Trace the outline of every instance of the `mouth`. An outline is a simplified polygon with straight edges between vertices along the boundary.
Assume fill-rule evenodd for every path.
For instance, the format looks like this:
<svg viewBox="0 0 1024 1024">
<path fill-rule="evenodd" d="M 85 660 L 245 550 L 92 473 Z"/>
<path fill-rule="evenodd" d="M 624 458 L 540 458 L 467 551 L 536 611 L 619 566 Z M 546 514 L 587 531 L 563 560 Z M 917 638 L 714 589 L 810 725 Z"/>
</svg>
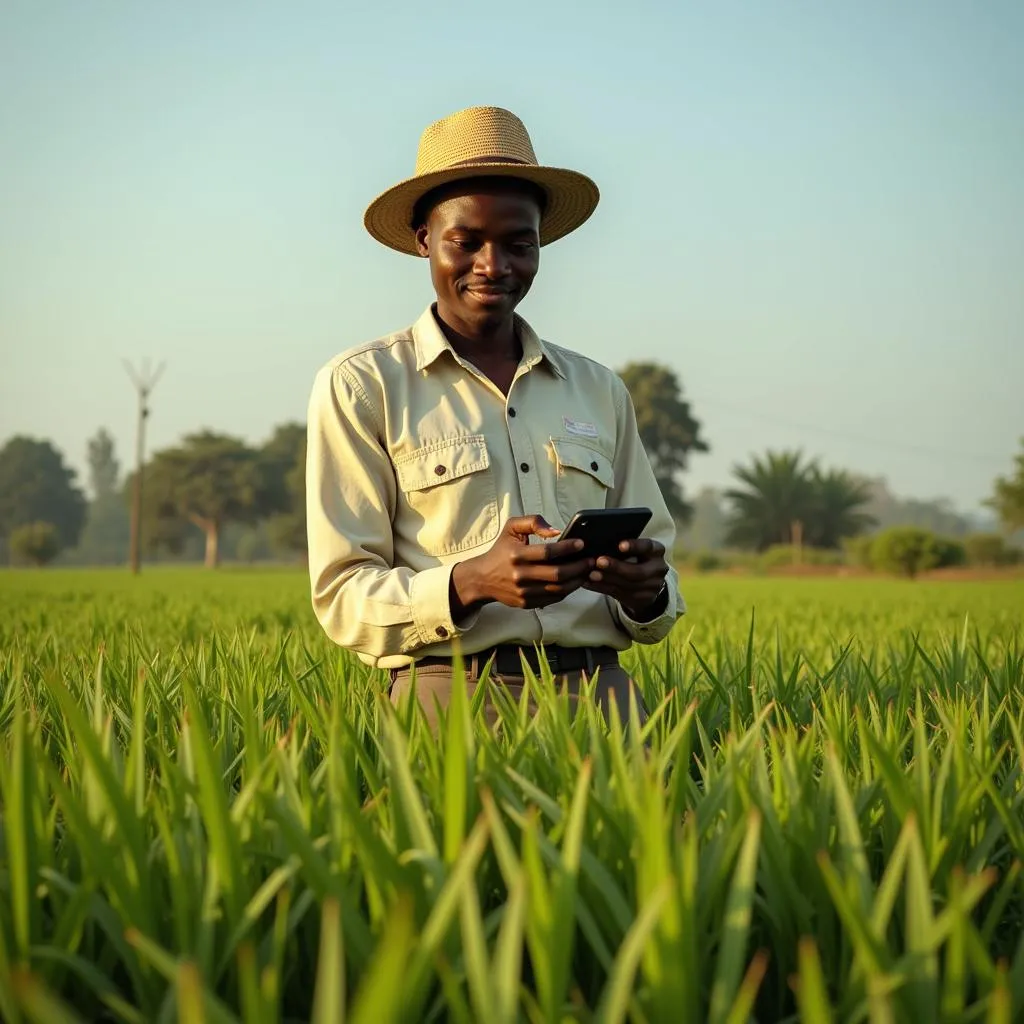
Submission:
<svg viewBox="0 0 1024 1024">
<path fill-rule="evenodd" d="M 511 294 L 510 290 L 504 288 L 483 286 L 485 287 L 475 287 L 466 289 L 467 293 L 473 297 L 476 301 L 484 305 L 496 305 L 501 304 L 507 300 Z"/>
</svg>

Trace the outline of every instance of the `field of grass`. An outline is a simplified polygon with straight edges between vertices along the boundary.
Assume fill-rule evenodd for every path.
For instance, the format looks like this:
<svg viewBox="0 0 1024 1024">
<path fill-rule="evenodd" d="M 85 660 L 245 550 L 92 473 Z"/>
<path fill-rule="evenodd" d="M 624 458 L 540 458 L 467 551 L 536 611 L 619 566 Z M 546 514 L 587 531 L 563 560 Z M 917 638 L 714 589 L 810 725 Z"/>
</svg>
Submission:
<svg viewBox="0 0 1024 1024">
<path fill-rule="evenodd" d="M 603 724 L 589 704 L 574 718 L 543 676 L 535 719 L 509 703 L 494 734 L 464 699 L 456 702 L 436 743 L 409 707 L 396 713 L 382 696 L 385 681 L 330 646 L 313 620 L 301 573 L 157 570 L 134 581 L 122 572 L 0 573 L 0 1019 L 10 1022 L 430 1021 L 845 1022 L 1012 1021 L 1024 1014 L 1024 582 L 949 584 L 859 580 L 687 579 L 690 612 L 667 643 L 626 657 L 655 714 L 643 731 L 633 722 Z"/>
</svg>

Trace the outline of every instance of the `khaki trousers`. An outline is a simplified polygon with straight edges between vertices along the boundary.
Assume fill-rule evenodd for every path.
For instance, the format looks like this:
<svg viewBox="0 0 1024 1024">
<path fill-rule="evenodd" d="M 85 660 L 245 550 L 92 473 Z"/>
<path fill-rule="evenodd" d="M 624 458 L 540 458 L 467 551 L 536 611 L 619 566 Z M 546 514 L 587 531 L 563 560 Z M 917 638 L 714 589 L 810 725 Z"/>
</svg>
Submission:
<svg viewBox="0 0 1024 1024">
<path fill-rule="evenodd" d="M 616 703 L 620 720 L 624 725 L 628 722 L 630 713 L 629 692 L 634 691 L 640 723 L 647 721 L 648 713 L 639 689 L 621 666 L 612 664 L 600 666 L 594 688 L 594 698 L 607 718 L 612 700 Z M 436 732 L 438 724 L 435 702 L 446 712 L 451 697 L 453 682 L 451 666 L 429 665 L 416 669 L 416 695 L 431 729 Z M 567 691 L 571 707 L 578 700 L 582 684 L 587 678 L 586 672 L 572 672 L 554 676 L 556 692 Z M 412 669 L 402 669 L 391 672 L 392 683 L 389 696 L 393 705 L 398 706 L 404 696 L 412 687 Z M 492 675 L 488 679 L 489 691 L 497 682 L 515 702 L 519 702 L 526 680 L 522 675 Z M 467 660 L 464 675 L 467 695 L 471 700 L 480 682 Z M 484 713 L 489 724 L 493 726 L 499 718 L 490 691 L 484 699 Z M 530 708 L 535 713 L 536 708 L 531 699 Z"/>
</svg>

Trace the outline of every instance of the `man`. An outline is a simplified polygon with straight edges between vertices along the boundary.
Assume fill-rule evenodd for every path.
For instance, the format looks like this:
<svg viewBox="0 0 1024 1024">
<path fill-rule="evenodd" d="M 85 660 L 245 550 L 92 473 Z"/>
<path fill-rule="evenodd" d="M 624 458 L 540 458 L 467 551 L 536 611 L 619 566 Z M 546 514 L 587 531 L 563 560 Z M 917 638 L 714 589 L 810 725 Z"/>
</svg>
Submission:
<svg viewBox="0 0 1024 1024">
<path fill-rule="evenodd" d="M 428 260 L 436 299 L 410 327 L 347 350 L 319 369 L 308 411 L 307 524 L 312 605 L 326 635 L 370 665 L 390 670 L 394 703 L 410 689 L 414 661 L 416 693 L 433 727 L 452 690 L 452 653 L 461 648 L 470 693 L 489 660 L 492 677 L 518 696 L 524 683 L 521 657 L 537 672 L 539 644 L 558 681 L 577 693 L 582 679 L 598 676 L 596 691 L 604 709 L 613 698 L 626 718 L 632 682 L 618 664 L 618 653 L 634 642 L 652 644 L 664 638 L 685 609 L 675 571 L 664 559 L 674 540 L 674 526 L 641 443 L 629 394 L 618 376 L 589 358 L 541 339 L 514 310 L 529 291 L 539 267 L 539 249 L 583 224 L 600 198 L 594 182 L 578 172 L 538 165 L 525 125 L 506 109 L 477 106 L 434 123 L 421 136 L 415 175 L 378 196 L 365 212 L 365 226 L 373 237 L 396 251 Z M 584 559 L 577 542 L 552 540 L 580 508 L 648 506 L 654 513 L 643 538 L 624 544 L 617 558 Z"/>
</svg>

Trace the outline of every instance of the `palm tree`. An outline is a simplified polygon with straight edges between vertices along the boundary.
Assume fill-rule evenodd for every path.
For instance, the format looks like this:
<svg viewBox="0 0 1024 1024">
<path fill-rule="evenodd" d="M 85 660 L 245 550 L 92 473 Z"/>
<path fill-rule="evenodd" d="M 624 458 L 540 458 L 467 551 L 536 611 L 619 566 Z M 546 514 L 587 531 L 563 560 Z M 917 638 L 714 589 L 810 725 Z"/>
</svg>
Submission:
<svg viewBox="0 0 1024 1024">
<path fill-rule="evenodd" d="M 771 452 L 755 458 L 750 465 L 734 467 L 734 476 L 746 486 L 725 491 L 725 497 L 731 504 L 727 537 L 730 543 L 761 551 L 775 544 L 807 545 L 820 548 L 838 548 L 844 538 L 856 536 L 874 523 L 874 518 L 861 510 L 871 497 L 870 485 L 841 470 L 821 470 L 814 459 L 804 463 L 802 451 Z"/>
<path fill-rule="evenodd" d="M 774 544 L 798 543 L 802 532 L 815 513 L 815 495 L 814 478 L 817 468 L 814 462 L 804 464 L 802 452 L 769 452 L 763 457 L 755 457 L 751 465 L 734 467 L 733 473 L 745 487 L 726 490 L 725 497 L 731 504 L 727 537 L 729 543 L 762 551 Z"/>
<path fill-rule="evenodd" d="M 857 536 L 876 523 L 875 518 L 862 510 L 862 506 L 870 501 L 871 493 L 868 483 L 856 479 L 845 471 L 837 470 L 819 471 L 815 470 L 813 475 L 814 507 L 803 539 L 811 546 L 830 549 L 840 547 L 843 539 Z"/>
</svg>

